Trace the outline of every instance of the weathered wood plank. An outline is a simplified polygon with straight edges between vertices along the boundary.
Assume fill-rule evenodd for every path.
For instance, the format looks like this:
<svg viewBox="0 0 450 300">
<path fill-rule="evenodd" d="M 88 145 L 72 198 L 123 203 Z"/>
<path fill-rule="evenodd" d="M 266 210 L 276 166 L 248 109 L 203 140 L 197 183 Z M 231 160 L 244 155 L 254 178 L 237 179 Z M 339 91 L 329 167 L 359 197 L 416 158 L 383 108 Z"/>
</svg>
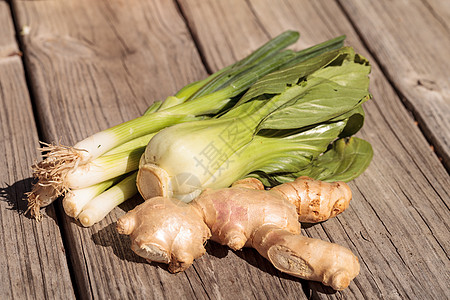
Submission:
<svg viewBox="0 0 450 300">
<path fill-rule="evenodd" d="M 441 299 L 448 298 L 448 274 L 441 271 L 448 269 L 449 229 L 448 221 L 449 177 L 394 91 L 374 61 L 371 90 L 375 98 L 365 106 L 367 114 L 365 128 L 359 135 L 372 142 L 375 153 L 374 160 L 366 173 L 351 184 L 355 195 L 350 210 L 337 218 L 305 230 L 308 235 L 336 242 L 352 249 L 360 258 L 362 266 L 361 273 L 348 289 L 333 296 L 340 298 L 371 299 L 385 298 L 389 299 L 426 298 Z M 273 36 L 287 29 L 299 30 L 303 36 L 297 45 L 308 46 L 342 34 L 348 35 L 347 44 L 354 46 L 359 52 L 370 57 L 351 25 L 337 4 L 329 1 L 282 1 L 278 2 L 257 0 L 244 3 L 240 1 L 228 1 L 226 5 L 221 1 L 204 3 L 203 1 L 181 1 L 181 6 L 204 51 L 207 64 L 214 65 L 209 59 L 216 56 L 218 50 L 229 53 L 239 53 L 239 44 L 226 43 L 235 35 L 239 35 L 242 30 L 231 32 L 215 23 L 230 24 L 236 28 L 252 27 L 256 23 L 250 13 L 249 21 L 238 16 L 241 11 L 251 12 L 256 16 L 261 27 L 246 39 L 250 41 L 265 38 L 264 33 Z M 324 298 L 328 295 L 317 291 L 318 285 L 310 284 L 312 297 Z M 229 55 L 218 68 L 240 58 Z M 215 11 L 221 14 L 211 14 Z"/>
<path fill-rule="evenodd" d="M 439 23 L 440 22 L 447 30 L 447 32 L 450 28 L 450 4 L 448 1 L 434 0 L 425 0 L 421 2 L 423 3 L 423 5 L 427 7 L 429 11 L 429 13 L 433 15 Z"/>
<path fill-rule="evenodd" d="M 122 11 L 121 1 L 110 4 L 46 1 L 42 3 L 15 3 L 20 25 L 31 25 L 31 34 L 24 39 L 27 58 L 31 67 L 34 90 L 38 97 L 41 120 L 48 140 L 68 135 L 67 142 L 71 143 L 93 132 L 138 115 L 154 98 L 169 95 L 185 83 L 204 76 L 198 58 L 182 24 L 160 25 L 167 20 L 181 22 L 172 4 L 162 2 L 155 6 L 130 4 Z M 442 202 L 448 198 L 448 177 L 405 111 L 391 88 L 375 67 L 374 74 L 376 100 L 368 105 L 368 120 L 363 135 L 375 144 L 376 158 L 366 174 L 354 183 L 355 199 L 350 210 L 341 217 L 311 228 L 306 232 L 313 236 L 336 241 L 351 248 L 364 260 L 362 273 L 346 292 L 336 294 L 348 298 L 374 297 L 403 298 L 425 295 L 442 296 L 443 275 L 436 275 L 436 266 L 443 264 L 448 245 L 445 237 L 448 227 L 445 216 L 448 211 Z M 304 298 L 301 282 L 294 278 L 279 274 L 251 249 L 235 253 L 214 244 L 208 246 L 209 254 L 199 260 L 185 273 L 174 276 L 157 266 L 147 264 L 128 250 L 128 240 L 117 235 L 111 222 L 124 212 L 118 208 L 103 222 L 90 229 L 84 229 L 66 219 L 68 238 L 82 296 L 112 298 L 122 297 L 151 298 L 171 297 L 200 298 L 276 298 Z M 231 11 L 219 3 L 182 2 L 182 7 L 200 43 L 209 67 L 214 70 L 241 57 L 268 38 L 288 28 L 301 30 L 305 37 L 299 44 L 309 45 L 342 33 L 350 35 L 349 43 L 365 51 L 348 23 L 334 4 L 283 2 L 280 6 L 256 1 L 249 6 L 242 2 L 233 2 Z M 137 45 L 136 35 L 129 38 L 131 23 L 140 34 L 146 49 Z M 171 29 L 180 33 L 165 47 L 168 37 L 160 33 Z M 391 107 L 394 115 L 379 111 L 379 107 Z M 233 24 L 234 32 L 223 26 L 224 19 Z M 188 45 L 188 59 L 185 51 L 175 49 L 184 43 Z M 151 84 L 143 74 L 157 74 Z M 313 296 L 323 297 L 310 282 Z M 189 59 L 195 60 L 195 66 L 182 64 Z M 167 84 L 167 78 L 179 80 L 177 84 Z M 136 103 L 126 100 L 121 104 L 118 99 L 137 99 Z M 128 203 L 121 208 L 128 210 L 134 203 Z M 208 10 L 221 13 L 208 16 Z M 73 112 L 75 116 L 64 112 L 65 108 Z M 109 108 L 105 111 L 98 109 L 100 105 Z M 399 216 L 392 214 L 397 208 Z M 321 22 L 311 22 L 318 17 Z M 173 49 L 165 55 L 166 49 Z"/>
<path fill-rule="evenodd" d="M 14 6 L 19 26 L 29 26 L 30 33 L 23 37 L 25 59 L 28 63 L 31 85 L 36 98 L 36 105 L 44 139 L 50 142 L 62 138 L 64 143 L 71 144 L 95 132 L 140 115 L 150 103 L 172 94 L 180 87 L 206 75 L 197 52 L 173 3 L 165 1 L 76 1 L 14 1 Z M 63 225 L 68 244 L 67 250 L 73 266 L 78 292 L 82 298 L 118 299 L 132 298 L 159 299 L 165 296 L 171 298 L 194 297 L 196 290 L 189 285 L 189 277 L 184 274 L 175 277 L 165 270 L 145 263 L 129 250 L 129 241 L 118 235 L 113 222 L 124 213 L 122 209 L 116 209 L 105 221 L 90 228 L 83 228 L 65 215 Z"/>
<path fill-rule="evenodd" d="M 30 189 L 31 185 L 30 170 L 29 166 L 38 155 L 37 133 L 19 50 L 15 40 L 15 33 L 10 12 L 10 6 L 4 1 L 0 1 L 0 137 L 1 141 L 0 146 L 0 164 L 2 168 L 0 175 L 0 299 L 71 299 L 75 298 L 62 240 L 53 207 L 47 209 L 47 217 L 41 223 L 37 223 L 23 214 L 26 209 L 26 201 L 23 201 L 24 193 Z"/>
<path fill-rule="evenodd" d="M 31 31 L 24 38 L 26 60 L 30 63 L 33 88 L 43 97 L 37 97 L 37 108 L 45 128 L 44 133 L 48 139 L 64 138 L 66 143 L 76 141 L 88 135 L 139 115 L 154 101 L 165 97 L 192 80 L 197 79 L 205 74 L 195 50 L 192 46 L 185 45 L 188 33 L 182 30 L 179 16 L 164 16 L 165 10 L 162 4 L 137 2 L 130 5 L 123 1 L 91 3 L 76 1 L 48 1 L 44 3 L 29 1 L 16 1 L 15 5 L 20 25 L 29 27 Z M 174 17 L 172 21 L 165 17 Z"/>
<path fill-rule="evenodd" d="M 64 142 L 71 144 L 91 133 L 137 116 L 154 100 L 170 95 L 187 83 L 204 77 L 206 73 L 184 23 L 174 3 L 167 1 L 58 1 L 14 2 L 19 25 L 31 27 L 30 34 L 24 37 L 25 55 L 28 64 L 40 122 L 45 139 L 49 141 L 64 137 Z M 84 298 L 189 298 L 261 298 L 281 296 L 285 298 L 305 298 L 298 279 L 282 276 L 252 250 L 235 253 L 223 247 L 213 244 L 208 246 L 208 253 L 183 274 L 171 275 L 164 266 L 151 265 L 130 252 L 128 239 L 116 233 L 114 222 L 118 217 L 138 203 L 141 199 L 136 199 L 115 210 L 103 221 L 90 228 L 81 228 L 77 223 L 66 217 L 64 226 L 68 242 L 68 251 L 73 265 L 80 296 Z M 258 42 L 241 44 L 248 53 L 268 39 L 262 36 Z M 212 62 L 219 64 L 222 57 L 218 55 Z"/>
<path fill-rule="evenodd" d="M 450 170 L 450 70 L 448 66 L 450 43 L 450 30 L 447 17 L 450 13 L 448 1 L 428 1 L 424 0 L 398 1 L 363 1 L 341 0 L 342 6 L 367 44 L 370 51 L 374 54 L 385 74 L 402 96 L 404 102 L 414 115 L 424 133 L 437 152 L 446 168 Z"/>
</svg>

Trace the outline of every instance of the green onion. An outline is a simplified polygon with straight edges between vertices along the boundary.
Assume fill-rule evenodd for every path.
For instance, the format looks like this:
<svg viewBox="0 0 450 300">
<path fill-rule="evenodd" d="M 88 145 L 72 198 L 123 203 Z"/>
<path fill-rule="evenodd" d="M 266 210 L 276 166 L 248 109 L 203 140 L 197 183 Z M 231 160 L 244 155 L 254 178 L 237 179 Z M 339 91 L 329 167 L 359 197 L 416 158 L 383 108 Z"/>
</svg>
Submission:
<svg viewBox="0 0 450 300">
<path fill-rule="evenodd" d="M 82 212 L 77 216 L 82 225 L 87 227 L 92 225 L 103 219 L 112 209 L 126 200 L 134 196 L 137 192 L 136 183 L 135 185 L 137 171 L 131 174 L 117 184 L 93 199 L 86 204 L 83 208 Z"/>
<path fill-rule="evenodd" d="M 71 217 L 77 217 L 88 202 L 94 198 L 99 195 L 107 189 L 117 183 L 118 178 L 114 178 L 100 183 L 98 183 L 82 189 L 73 189 L 64 196 L 63 203 L 63 207 L 66 214 Z"/>
<path fill-rule="evenodd" d="M 78 189 L 85 188 L 90 186 L 116 177 L 137 170 L 141 156 L 144 153 L 145 147 L 140 147 L 132 150 L 121 152 L 115 154 L 102 156 L 84 165 L 80 166 L 76 169 L 68 173 L 66 177 L 66 184 L 71 189 Z"/>
</svg>

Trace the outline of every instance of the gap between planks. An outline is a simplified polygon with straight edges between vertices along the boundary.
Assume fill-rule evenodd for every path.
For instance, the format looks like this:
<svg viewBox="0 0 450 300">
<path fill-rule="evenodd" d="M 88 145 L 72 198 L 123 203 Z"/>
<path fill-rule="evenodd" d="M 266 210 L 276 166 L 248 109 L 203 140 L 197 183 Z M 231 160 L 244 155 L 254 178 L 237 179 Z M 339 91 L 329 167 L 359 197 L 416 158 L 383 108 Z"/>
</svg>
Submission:
<svg viewBox="0 0 450 300">
<path fill-rule="evenodd" d="M 413 101 L 409 101 L 407 95 L 401 90 L 403 89 L 400 82 L 396 82 L 394 75 L 391 75 L 389 71 L 376 51 L 370 45 L 370 43 L 363 32 L 364 29 L 360 29 L 356 24 L 356 21 L 351 16 L 348 10 L 342 0 L 335 0 L 335 1 L 350 24 L 368 53 L 372 56 L 373 60 L 377 63 L 379 69 L 400 100 L 406 111 L 409 112 L 411 118 L 420 131 L 423 136 L 445 170 L 450 174 L 450 161 L 448 161 L 448 156 L 445 144 L 441 144 L 438 138 L 432 134 L 432 126 L 428 124 L 426 118 L 420 115 L 419 107 L 416 106 Z M 423 5 L 442 27 L 448 30 L 448 26 L 427 1 L 422 1 Z M 424 85 L 419 78 L 417 81 L 418 86 Z"/>
<path fill-rule="evenodd" d="M 38 135 L 39 141 L 45 141 L 42 129 L 41 124 L 36 116 L 38 115 L 35 101 L 36 97 L 32 87 L 32 80 L 29 74 L 29 68 L 24 51 L 24 45 L 21 36 L 21 31 L 18 24 L 14 4 L 10 1 L 6 1 L 10 9 L 11 16 L 16 35 L 16 40 L 19 51 L 16 55 L 20 56 L 24 73 L 26 85 L 29 96 L 32 109 L 33 118 Z M 66 254 L 65 256 L 73 289 L 76 299 L 80 299 L 79 291 L 76 279 L 75 271 L 70 258 L 71 256 L 71 251 L 67 240 L 66 231 L 64 227 L 64 223 L 61 216 L 62 210 L 61 205 L 57 205 L 53 204 L 56 214 L 56 220 L 64 249 Z"/>
</svg>

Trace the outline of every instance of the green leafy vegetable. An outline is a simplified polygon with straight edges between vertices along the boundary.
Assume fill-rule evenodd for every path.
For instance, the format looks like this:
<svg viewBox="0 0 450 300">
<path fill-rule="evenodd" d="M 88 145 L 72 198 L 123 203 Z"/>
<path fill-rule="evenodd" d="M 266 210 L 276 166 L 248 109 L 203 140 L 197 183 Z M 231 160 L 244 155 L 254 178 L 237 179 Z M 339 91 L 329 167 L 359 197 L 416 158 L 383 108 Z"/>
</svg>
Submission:
<svg viewBox="0 0 450 300">
<path fill-rule="evenodd" d="M 275 174 L 270 174 L 262 172 L 254 172 L 250 176 L 260 179 L 265 185 L 270 186 L 277 185 L 282 183 L 289 182 L 301 176 L 307 176 L 316 179 L 329 182 L 338 181 L 348 182 L 354 179 L 363 173 L 370 163 L 373 155 L 373 151 L 370 143 L 362 139 L 356 137 L 352 137 L 348 139 L 342 138 L 334 142 L 331 148 L 322 155 L 317 158 L 304 168 L 299 171 L 290 173 L 287 172 Z"/>
<path fill-rule="evenodd" d="M 150 196 L 147 192 L 163 187 L 162 194 L 176 197 L 188 203 L 206 188 L 217 188 L 229 186 L 232 182 L 249 174 L 257 172 L 265 174 L 270 177 L 274 174 L 295 174 L 306 168 L 322 154 L 333 141 L 342 136 L 356 132 L 362 125 L 364 117 L 361 104 L 371 98 L 368 89 L 368 76 L 370 69 L 368 62 L 348 47 L 330 51 L 269 74 L 257 81 L 231 110 L 217 118 L 180 124 L 164 129 L 153 138 L 148 145 L 142 160 L 138 186 L 145 199 Z M 188 182 L 177 180 L 186 174 L 195 179 Z"/>
</svg>

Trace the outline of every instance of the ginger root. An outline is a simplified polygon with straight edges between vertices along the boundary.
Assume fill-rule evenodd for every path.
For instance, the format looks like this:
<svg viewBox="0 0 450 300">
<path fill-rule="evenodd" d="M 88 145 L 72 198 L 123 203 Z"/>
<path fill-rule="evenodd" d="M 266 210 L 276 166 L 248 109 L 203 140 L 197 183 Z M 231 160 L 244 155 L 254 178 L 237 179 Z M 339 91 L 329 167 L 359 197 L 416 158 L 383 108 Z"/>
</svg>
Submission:
<svg viewBox="0 0 450 300">
<path fill-rule="evenodd" d="M 352 195 L 350 188 L 345 182 L 334 182 L 330 183 L 317 180 L 304 176 L 298 178 L 293 182 L 282 184 L 271 189 L 271 191 L 278 192 L 285 198 L 296 206 L 300 222 L 309 223 L 315 223 L 324 221 L 339 214 L 348 208 Z"/>
<path fill-rule="evenodd" d="M 194 259 L 202 256 L 205 252 L 204 244 L 209 239 L 236 250 L 246 247 L 254 248 L 281 271 L 304 279 L 318 281 L 337 290 L 341 290 L 347 287 L 352 279 L 359 273 L 359 265 L 357 257 L 349 250 L 336 244 L 301 236 L 299 221 L 316 222 L 325 220 L 343 211 L 347 207 L 352 194 L 345 183 L 325 183 L 316 181 L 306 177 L 300 177 L 294 182 L 281 185 L 267 192 L 259 180 L 250 178 L 238 181 L 230 188 L 215 190 L 206 190 L 189 205 L 175 199 L 157 197 L 149 199 L 119 219 L 117 225 L 118 233 L 131 235 L 132 250 L 149 261 L 168 263 L 170 272 L 183 271 L 191 265 Z"/>
</svg>

